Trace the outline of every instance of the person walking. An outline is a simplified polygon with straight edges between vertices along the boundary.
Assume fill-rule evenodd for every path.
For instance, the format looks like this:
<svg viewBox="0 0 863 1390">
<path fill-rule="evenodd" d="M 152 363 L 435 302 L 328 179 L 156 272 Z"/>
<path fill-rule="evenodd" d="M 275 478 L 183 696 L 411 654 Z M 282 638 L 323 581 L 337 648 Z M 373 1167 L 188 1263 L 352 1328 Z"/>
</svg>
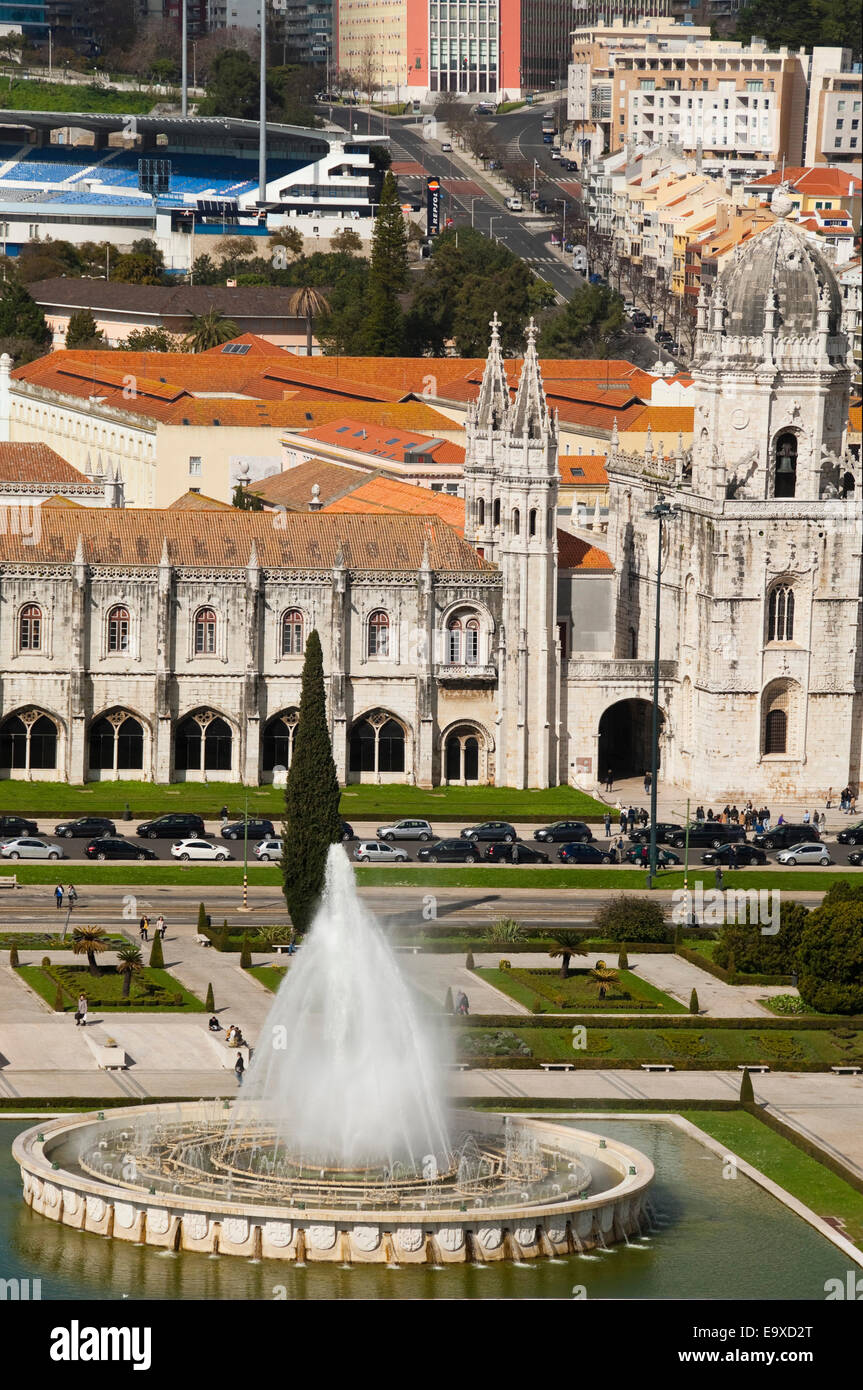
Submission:
<svg viewBox="0 0 863 1390">
<path fill-rule="evenodd" d="M 77 892 L 73 885 L 70 884 L 66 892 L 67 902 L 70 910 L 74 908 L 76 902 L 78 897 Z"/>
<path fill-rule="evenodd" d="M 75 1016 L 76 1026 L 86 1026 L 86 1017 L 88 1009 L 88 1002 L 85 995 L 81 993 L 78 998 Z"/>
<path fill-rule="evenodd" d="M 55 888 L 54 892 L 55 902 L 57 910 L 61 909 L 63 901 L 64 891 L 62 886 L 58 884 Z"/>
<path fill-rule="evenodd" d="M 142 915 L 139 924 L 139 934 L 142 942 L 148 942 L 149 938 L 149 921 L 146 915 Z"/>
<path fill-rule="evenodd" d="M 651 786 L 651 772 L 644 772 L 643 785 L 645 795 L 649 795 Z"/>
<path fill-rule="evenodd" d="M 625 833 L 627 826 L 627 815 L 625 810 L 621 807 L 619 818 L 619 827 L 621 833 Z"/>
<path fill-rule="evenodd" d="M 155 928 L 156 932 L 161 938 L 164 941 L 166 934 L 166 925 L 164 917 L 161 913 L 157 919 Z"/>
<path fill-rule="evenodd" d="M 803 814 L 802 823 L 805 825 L 809 825 L 811 820 L 810 813 L 809 809 L 805 809 Z"/>
<path fill-rule="evenodd" d="M 227 824 L 228 820 L 228 808 L 223 805 L 220 812 L 220 816 L 222 828 Z"/>
<path fill-rule="evenodd" d="M 604 815 L 604 831 L 606 839 L 610 838 L 611 832 L 611 816 L 610 811 L 607 810 Z"/>
<path fill-rule="evenodd" d="M 609 768 L 606 774 L 605 785 L 605 789 L 607 792 L 611 792 L 613 788 L 613 771 Z"/>
<path fill-rule="evenodd" d="M 238 1053 L 234 1066 L 234 1068 L 238 1086 L 242 1086 L 243 1082 L 245 1067 L 244 1060 L 241 1053 Z"/>
</svg>

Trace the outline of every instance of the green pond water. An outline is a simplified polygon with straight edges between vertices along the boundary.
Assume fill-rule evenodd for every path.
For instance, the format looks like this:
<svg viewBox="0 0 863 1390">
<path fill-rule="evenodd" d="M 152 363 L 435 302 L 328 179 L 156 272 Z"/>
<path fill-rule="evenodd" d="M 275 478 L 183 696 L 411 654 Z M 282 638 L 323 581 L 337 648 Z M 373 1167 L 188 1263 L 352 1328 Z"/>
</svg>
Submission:
<svg viewBox="0 0 863 1390">
<path fill-rule="evenodd" d="M 632 1245 L 565 1259 L 438 1270 L 310 1266 L 298 1269 L 288 1263 L 165 1253 L 75 1231 L 35 1215 L 22 1202 L 19 1173 L 9 1152 L 15 1134 L 39 1121 L 0 1121 L 0 1269 L 4 1278 L 40 1278 L 42 1299 L 232 1299 L 393 1299 L 572 1298 L 580 1286 L 588 1299 L 682 1299 L 823 1300 L 825 1280 L 845 1277 L 850 1262 L 844 1254 L 745 1176 L 723 1178 L 720 1158 L 670 1124 L 636 1119 L 613 1121 L 605 1117 L 597 1122 L 577 1121 L 577 1128 L 610 1133 L 651 1157 L 658 1175 L 651 1191 L 652 1230 Z"/>
</svg>

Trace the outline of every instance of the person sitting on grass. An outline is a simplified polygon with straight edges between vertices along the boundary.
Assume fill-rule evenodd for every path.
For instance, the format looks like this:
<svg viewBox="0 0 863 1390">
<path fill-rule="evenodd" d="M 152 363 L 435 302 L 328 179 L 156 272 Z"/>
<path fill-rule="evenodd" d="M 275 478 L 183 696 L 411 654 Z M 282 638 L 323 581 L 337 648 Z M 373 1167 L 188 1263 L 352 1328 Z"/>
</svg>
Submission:
<svg viewBox="0 0 863 1390">
<path fill-rule="evenodd" d="M 212 1015 L 209 1020 L 208 1027 L 211 1032 L 221 1032 L 221 1025 L 218 1019 L 215 1015 Z"/>
</svg>

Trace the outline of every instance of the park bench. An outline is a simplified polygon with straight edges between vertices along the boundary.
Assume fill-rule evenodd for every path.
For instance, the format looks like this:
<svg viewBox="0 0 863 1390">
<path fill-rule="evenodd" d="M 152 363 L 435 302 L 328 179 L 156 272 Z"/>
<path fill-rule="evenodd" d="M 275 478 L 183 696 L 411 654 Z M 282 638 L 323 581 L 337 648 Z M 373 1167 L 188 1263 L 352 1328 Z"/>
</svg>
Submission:
<svg viewBox="0 0 863 1390">
<path fill-rule="evenodd" d="M 671 1072 L 675 1071 L 675 1065 L 668 1063 L 642 1063 L 640 1065 L 642 1070 L 649 1072 Z"/>
<path fill-rule="evenodd" d="M 98 1067 L 105 1070 L 116 1069 L 125 1069 L 128 1064 L 127 1057 L 124 1049 L 116 1044 L 108 1045 L 104 1039 L 100 1040 L 85 1032 L 84 1040 L 93 1055 Z"/>
<path fill-rule="evenodd" d="M 575 1064 L 571 1063 L 557 1062 L 546 1062 L 540 1064 L 542 1070 L 549 1072 L 556 1071 L 563 1071 L 567 1072 L 575 1070 Z"/>
<path fill-rule="evenodd" d="M 286 954 L 295 954 L 299 948 L 295 943 L 292 947 L 289 943 L 275 943 L 273 949 L 277 955 Z"/>
<path fill-rule="evenodd" d="M 832 1073 L 839 1075 L 859 1075 L 863 1069 L 860 1065 L 832 1065 L 830 1069 Z"/>
<path fill-rule="evenodd" d="M 756 1065 L 750 1064 L 738 1064 L 737 1067 L 738 1070 L 756 1073 L 769 1073 L 770 1067 L 765 1064 Z"/>
<path fill-rule="evenodd" d="M 17 874 L 13 874 L 9 875 L 4 875 L 0 876 L 0 888 L 11 888 L 13 889 L 17 887 Z"/>
<path fill-rule="evenodd" d="M 466 1071 L 470 1069 L 470 1063 L 458 1062 L 456 1063 L 450 1063 L 448 1068 L 458 1071 Z"/>
<path fill-rule="evenodd" d="M 209 937 L 199 932 L 196 936 L 196 942 L 199 946 L 210 947 L 212 943 Z"/>
</svg>

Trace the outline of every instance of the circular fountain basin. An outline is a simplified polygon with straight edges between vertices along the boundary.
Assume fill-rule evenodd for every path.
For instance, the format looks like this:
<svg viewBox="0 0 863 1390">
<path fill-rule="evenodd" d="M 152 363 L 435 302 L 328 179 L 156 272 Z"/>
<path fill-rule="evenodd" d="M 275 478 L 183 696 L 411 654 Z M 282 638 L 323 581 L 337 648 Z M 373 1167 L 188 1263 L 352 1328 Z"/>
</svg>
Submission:
<svg viewBox="0 0 863 1390">
<path fill-rule="evenodd" d="M 425 1175 L 378 1168 L 362 1170 L 317 1169 L 307 1163 L 276 1163 L 267 1159 L 266 1130 L 256 1135 L 254 1172 L 235 1149 L 225 1162 L 224 1138 L 231 1112 L 219 1103 L 200 1101 L 113 1110 L 46 1121 L 18 1135 L 12 1150 L 21 1172 L 25 1202 L 41 1216 L 112 1239 L 182 1251 L 298 1261 L 436 1265 L 559 1256 L 606 1246 L 640 1233 L 643 1207 L 655 1171 L 649 1159 L 626 1144 L 548 1120 L 467 1112 L 456 1115 L 474 1160 L 455 1164 L 429 1181 Z"/>
</svg>

